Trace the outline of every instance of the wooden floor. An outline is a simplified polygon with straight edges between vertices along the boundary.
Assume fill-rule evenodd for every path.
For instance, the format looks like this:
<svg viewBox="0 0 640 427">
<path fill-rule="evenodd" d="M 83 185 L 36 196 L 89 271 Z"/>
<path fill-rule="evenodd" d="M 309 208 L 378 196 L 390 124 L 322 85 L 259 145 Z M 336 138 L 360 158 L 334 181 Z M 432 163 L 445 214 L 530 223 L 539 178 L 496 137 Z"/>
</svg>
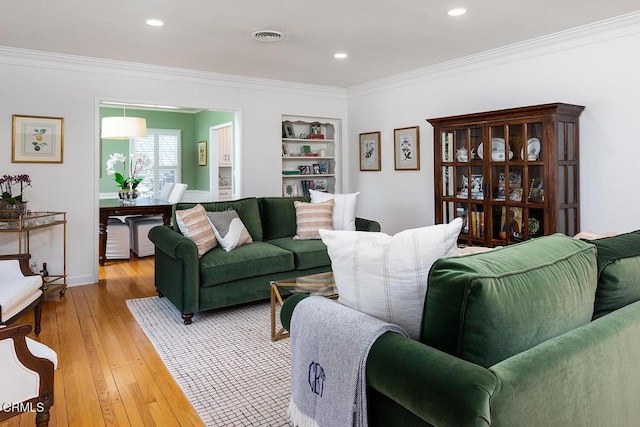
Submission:
<svg viewBox="0 0 640 427">
<path fill-rule="evenodd" d="M 47 296 L 43 310 L 42 331 L 38 340 L 53 348 L 58 354 L 59 364 L 55 374 L 55 402 L 52 408 L 50 426 L 202 426 L 203 424 L 193 408 L 173 379 L 124 302 L 129 299 L 156 295 L 153 283 L 153 256 L 141 259 L 134 258 L 130 261 L 109 261 L 99 269 L 100 284 L 68 288 L 64 298 L 57 293 Z M 30 413 L 14 417 L 0 423 L 0 427 L 35 426 L 35 414 Z M 33 323 L 33 314 L 24 317 L 24 322 Z"/>
</svg>

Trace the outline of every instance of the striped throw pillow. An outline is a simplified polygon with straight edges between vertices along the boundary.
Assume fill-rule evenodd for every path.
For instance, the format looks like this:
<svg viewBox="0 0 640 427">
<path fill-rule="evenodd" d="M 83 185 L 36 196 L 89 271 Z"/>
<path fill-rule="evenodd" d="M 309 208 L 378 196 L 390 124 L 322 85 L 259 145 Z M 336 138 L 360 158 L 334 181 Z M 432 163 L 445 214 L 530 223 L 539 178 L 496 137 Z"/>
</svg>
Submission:
<svg viewBox="0 0 640 427">
<path fill-rule="evenodd" d="M 297 229 L 296 234 L 293 239 L 299 240 L 320 239 L 319 229 L 333 230 L 333 212 L 334 200 L 330 199 L 325 202 L 319 203 L 308 203 L 296 201 L 294 203 L 296 214 Z"/>
<path fill-rule="evenodd" d="M 182 234 L 196 243 L 198 250 L 199 257 L 201 257 L 210 250 L 216 247 L 218 243 L 215 236 L 212 226 L 206 215 L 206 210 L 199 204 L 194 207 L 189 209 L 176 211 L 176 221 Z"/>
</svg>

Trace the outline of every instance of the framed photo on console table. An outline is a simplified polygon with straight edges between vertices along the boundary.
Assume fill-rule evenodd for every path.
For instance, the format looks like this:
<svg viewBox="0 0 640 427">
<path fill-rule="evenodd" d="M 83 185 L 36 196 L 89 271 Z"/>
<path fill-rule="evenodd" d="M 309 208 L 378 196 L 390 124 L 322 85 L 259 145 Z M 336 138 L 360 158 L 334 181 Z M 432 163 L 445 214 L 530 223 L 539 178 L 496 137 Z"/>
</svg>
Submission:
<svg viewBox="0 0 640 427">
<path fill-rule="evenodd" d="M 12 158 L 12 163 L 63 163 L 63 127 L 64 119 L 59 117 L 27 116 L 13 115 Z"/>
<path fill-rule="evenodd" d="M 375 132 L 361 133 L 359 135 L 360 170 L 361 171 L 381 171 L 380 144 L 380 131 Z"/>
<path fill-rule="evenodd" d="M 415 127 L 398 128 L 394 130 L 394 158 L 395 170 L 420 170 L 419 135 L 419 126 L 413 126 Z"/>
</svg>

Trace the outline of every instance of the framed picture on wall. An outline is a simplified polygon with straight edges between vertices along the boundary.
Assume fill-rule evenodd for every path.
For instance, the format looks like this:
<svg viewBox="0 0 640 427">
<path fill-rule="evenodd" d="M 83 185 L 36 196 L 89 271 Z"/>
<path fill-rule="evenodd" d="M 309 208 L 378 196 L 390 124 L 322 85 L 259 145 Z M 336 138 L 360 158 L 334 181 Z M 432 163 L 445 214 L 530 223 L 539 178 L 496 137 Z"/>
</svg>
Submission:
<svg viewBox="0 0 640 427">
<path fill-rule="evenodd" d="M 201 166 L 206 166 L 207 164 L 207 142 L 206 140 L 204 141 L 199 141 L 198 144 L 198 165 Z"/>
<path fill-rule="evenodd" d="M 375 132 L 361 133 L 359 135 L 360 170 L 361 171 L 381 171 L 380 142 L 380 131 Z"/>
<path fill-rule="evenodd" d="M 395 170 L 420 170 L 419 133 L 419 126 L 412 127 L 400 128 L 394 129 L 394 160 Z"/>
<path fill-rule="evenodd" d="M 64 119 L 59 117 L 27 116 L 17 115 L 13 115 L 12 154 L 12 163 L 63 163 L 63 146 L 64 140 L 63 129 Z"/>
</svg>

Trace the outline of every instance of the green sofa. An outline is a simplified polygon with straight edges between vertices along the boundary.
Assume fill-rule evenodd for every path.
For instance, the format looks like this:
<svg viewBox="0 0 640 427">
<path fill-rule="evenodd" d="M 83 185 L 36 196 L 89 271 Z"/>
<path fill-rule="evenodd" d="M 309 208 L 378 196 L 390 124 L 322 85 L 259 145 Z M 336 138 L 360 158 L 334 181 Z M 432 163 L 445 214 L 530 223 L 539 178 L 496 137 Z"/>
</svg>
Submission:
<svg viewBox="0 0 640 427">
<path fill-rule="evenodd" d="M 610 426 L 623 427 L 640 425 L 640 289 L 640 231 L 587 242 L 560 235 L 547 236 L 489 252 L 437 260 L 430 271 L 420 340 L 416 341 L 389 332 L 377 339 L 369 353 L 366 366 L 369 420 L 372 426 Z M 289 329 L 292 312 L 304 295 L 294 295 L 286 301 L 281 314 L 283 325 Z"/>
<path fill-rule="evenodd" d="M 296 230 L 295 200 L 309 202 L 309 198 L 262 197 L 219 202 L 200 203 L 207 211 L 216 212 L 235 209 L 255 243 L 238 247 L 228 253 L 218 246 L 199 258 L 195 243 L 180 233 L 175 218 L 175 211 L 194 207 L 196 203 L 178 203 L 174 208 L 173 227 L 158 226 L 149 230 L 149 239 L 155 244 L 155 285 L 160 295 L 167 297 L 181 312 L 185 324 L 190 324 L 194 313 L 250 302 L 268 299 L 270 294 L 269 281 L 331 271 L 331 265 L 326 247 L 321 240 L 293 240 Z M 375 221 L 356 218 L 356 229 L 363 231 L 380 231 L 380 225 Z"/>
</svg>

